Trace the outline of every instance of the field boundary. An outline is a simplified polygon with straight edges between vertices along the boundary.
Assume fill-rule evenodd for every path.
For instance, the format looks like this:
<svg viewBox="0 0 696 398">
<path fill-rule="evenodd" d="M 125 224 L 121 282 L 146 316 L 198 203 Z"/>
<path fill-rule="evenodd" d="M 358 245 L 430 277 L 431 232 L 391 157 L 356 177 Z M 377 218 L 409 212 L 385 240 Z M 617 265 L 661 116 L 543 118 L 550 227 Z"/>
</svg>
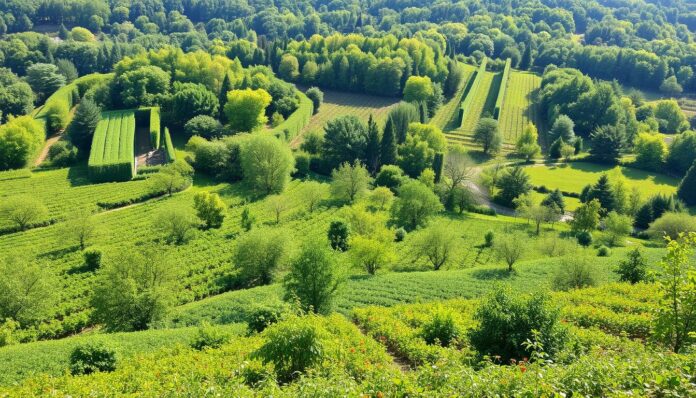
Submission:
<svg viewBox="0 0 696 398">
<path fill-rule="evenodd" d="M 460 107 L 460 127 L 463 128 L 464 126 L 463 124 L 469 111 L 474 98 L 473 94 L 477 92 L 486 72 L 487 58 L 484 58 L 481 64 L 478 69 L 475 73 L 475 77 L 473 82 L 464 99 Z"/>
<path fill-rule="evenodd" d="M 504 70 L 502 76 L 494 111 L 494 117 L 497 121 L 499 118 L 501 109 L 503 105 L 505 99 L 505 95 L 511 70 L 511 60 L 509 57 L 506 62 Z"/>
</svg>

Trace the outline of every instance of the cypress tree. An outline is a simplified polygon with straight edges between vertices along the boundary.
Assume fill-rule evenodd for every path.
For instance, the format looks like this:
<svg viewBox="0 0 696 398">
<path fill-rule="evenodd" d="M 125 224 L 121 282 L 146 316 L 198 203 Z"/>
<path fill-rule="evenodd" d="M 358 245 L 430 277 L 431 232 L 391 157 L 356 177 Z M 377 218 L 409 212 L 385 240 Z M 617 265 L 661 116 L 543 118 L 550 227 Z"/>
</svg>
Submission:
<svg viewBox="0 0 696 398">
<path fill-rule="evenodd" d="M 397 146 L 393 122 L 391 118 L 388 118 L 384 130 L 381 142 L 381 165 L 392 164 L 396 164 L 397 158 Z"/>
<path fill-rule="evenodd" d="M 650 223 L 654 220 L 651 203 L 645 203 L 637 212 L 634 218 L 634 225 L 638 228 L 644 228 L 642 229 L 648 228 Z"/>
<path fill-rule="evenodd" d="M 686 205 L 691 206 L 696 205 L 696 160 L 689 169 L 684 177 L 680 183 L 677 191 L 677 195 Z"/>
<path fill-rule="evenodd" d="M 432 167 L 435 174 L 435 183 L 439 183 L 441 180 L 442 175 L 444 167 L 444 153 L 440 152 L 437 152 L 434 157 Z"/>
<path fill-rule="evenodd" d="M 59 30 L 58 35 L 61 40 L 68 40 L 69 36 L 69 32 L 68 31 L 63 23 L 61 23 Z"/>
<path fill-rule="evenodd" d="M 525 50 L 522 57 L 520 64 L 520 69 L 527 70 L 529 70 L 533 64 L 531 50 L 531 42 L 525 46 Z"/>
<path fill-rule="evenodd" d="M 559 138 L 555 140 L 552 144 L 549 149 L 549 157 L 552 159 L 557 159 L 561 158 L 561 147 L 565 144 L 562 138 L 560 136 Z"/>
<path fill-rule="evenodd" d="M 90 148 L 94 131 L 101 117 L 101 110 L 95 102 L 88 98 L 84 98 L 77 107 L 72 121 L 68 129 L 68 136 L 73 145 L 79 149 L 84 154 L 89 153 Z"/>
<path fill-rule="evenodd" d="M 223 81 L 221 87 L 218 98 L 219 100 L 219 117 L 220 121 L 224 124 L 227 122 L 226 117 L 224 112 L 224 108 L 227 102 L 227 93 L 232 90 L 232 86 L 229 74 L 226 73 Z"/>
<path fill-rule="evenodd" d="M 370 114 L 368 122 L 368 132 L 366 152 L 367 168 L 373 174 L 379 169 L 379 161 L 381 148 L 379 130 L 376 123 L 373 118 L 372 114 Z"/>
</svg>

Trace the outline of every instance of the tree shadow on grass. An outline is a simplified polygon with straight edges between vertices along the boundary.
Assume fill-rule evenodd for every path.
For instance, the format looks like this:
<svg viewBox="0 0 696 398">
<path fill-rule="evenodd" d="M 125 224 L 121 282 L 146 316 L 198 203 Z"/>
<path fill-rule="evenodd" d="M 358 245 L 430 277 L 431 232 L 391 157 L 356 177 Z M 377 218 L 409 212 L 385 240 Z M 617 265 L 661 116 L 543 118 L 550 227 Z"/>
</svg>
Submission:
<svg viewBox="0 0 696 398">
<path fill-rule="evenodd" d="M 472 272 L 472 276 L 476 279 L 481 280 L 496 280 L 498 281 L 511 279 L 514 275 L 514 272 L 511 272 L 504 268 L 498 269 L 484 269 L 476 270 Z"/>
<path fill-rule="evenodd" d="M 79 245 L 75 245 L 73 246 L 59 249 L 43 253 L 37 256 L 37 258 L 41 259 L 56 260 L 61 258 L 71 253 L 79 251 L 80 249 Z"/>
</svg>

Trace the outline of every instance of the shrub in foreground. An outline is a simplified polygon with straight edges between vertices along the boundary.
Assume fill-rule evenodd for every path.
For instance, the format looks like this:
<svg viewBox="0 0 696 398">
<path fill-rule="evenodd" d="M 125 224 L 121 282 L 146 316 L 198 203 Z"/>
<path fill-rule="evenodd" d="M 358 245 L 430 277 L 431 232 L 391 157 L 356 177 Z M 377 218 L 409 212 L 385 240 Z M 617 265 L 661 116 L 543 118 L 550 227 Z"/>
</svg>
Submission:
<svg viewBox="0 0 696 398">
<path fill-rule="evenodd" d="M 97 372 L 110 372 L 116 370 L 117 359 L 116 350 L 103 344 L 95 343 L 88 343 L 76 347 L 72 352 L 70 356 L 70 372 L 74 375 L 85 375 Z"/>
<path fill-rule="evenodd" d="M 473 347 L 483 356 L 499 357 L 502 364 L 507 364 L 513 359 L 520 360 L 531 357 L 533 352 L 525 342 L 536 341 L 542 345 L 545 352 L 552 356 L 560 351 L 564 345 L 567 338 L 567 331 L 559 324 L 559 310 L 551 306 L 547 295 L 538 293 L 529 297 L 521 296 L 512 292 L 511 287 L 498 287 L 485 298 L 475 312 L 474 319 L 479 322 L 478 326 L 470 331 L 470 340 Z"/>
<path fill-rule="evenodd" d="M 324 353 L 324 347 L 320 339 L 324 333 L 313 315 L 299 318 L 293 318 L 270 327 L 264 332 L 265 343 L 255 352 L 255 356 L 262 360 L 264 364 L 273 363 L 276 374 L 281 381 L 290 381 L 302 374 L 310 367 L 320 362 Z"/>
</svg>

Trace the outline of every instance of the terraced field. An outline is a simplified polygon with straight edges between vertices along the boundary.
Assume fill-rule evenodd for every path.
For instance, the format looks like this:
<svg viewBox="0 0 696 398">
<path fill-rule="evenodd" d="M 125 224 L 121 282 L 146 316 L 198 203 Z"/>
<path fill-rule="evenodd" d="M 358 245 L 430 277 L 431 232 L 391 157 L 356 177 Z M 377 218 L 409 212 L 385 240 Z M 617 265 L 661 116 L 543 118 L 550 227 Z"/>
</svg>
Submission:
<svg viewBox="0 0 696 398">
<path fill-rule="evenodd" d="M 507 87 L 503 104 L 499 118 L 499 128 L 504 137 L 505 141 L 509 143 L 515 143 L 518 137 L 522 132 L 525 126 L 530 122 L 539 127 L 541 122 L 538 112 L 538 106 L 534 104 L 531 97 L 534 91 L 538 89 L 541 82 L 541 78 L 534 74 L 528 72 L 512 71 Z"/>
<path fill-rule="evenodd" d="M 329 90 L 324 91 L 324 92 L 324 101 L 321 105 L 318 113 L 312 116 L 310 123 L 303 129 L 301 134 L 294 139 L 291 143 L 292 148 L 298 147 L 301 143 L 303 134 L 310 131 L 316 130 L 321 131 L 327 122 L 339 116 L 350 115 L 356 116 L 362 120 L 367 121 L 371 113 L 379 125 L 382 125 L 385 121 L 387 115 L 391 107 L 397 104 L 399 100 L 395 98 L 382 97 Z"/>
<path fill-rule="evenodd" d="M 41 201 L 48 209 L 48 218 L 58 220 L 64 219 L 70 214 L 80 210 L 94 212 L 100 210 L 99 203 L 108 204 L 134 200 L 148 193 L 147 181 L 142 180 L 130 181 L 118 184 L 114 183 L 92 184 L 88 177 L 87 166 L 76 166 L 71 168 L 38 171 L 32 171 L 25 169 L 0 173 L 0 200 L 14 196 L 31 196 Z M 4 220 L 0 220 L 0 229 L 8 227 Z"/>
<path fill-rule="evenodd" d="M 495 103 L 500 82 L 499 79 L 499 74 L 491 72 L 485 72 L 482 78 L 480 85 L 476 91 L 469 94 L 473 96 L 473 101 L 470 108 L 461 124 L 461 130 L 466 133 L 473 133 L 480 118 L 487 113 L 492 117 Z"/>
<path fill-rule="evenodd" d="M 243 204 L 247 202 L 246 193 L 240 185 L 218 184 L 199 182 L 196 186 L 177 195 L 151 200 L 138 205 L 96 215 L 97 231 L 88 244 L 98 243 L 106 259 L 124 247 L 155 245 L 178 275 L 181 287 L 178 297 L 180 303 L 196 300 L 226 290 L 224 278 L 233 268 L 231 261 L 235 239 L 242 231 L 239 220 Z M 0 236 L 0 251 L 4 254 L 20 253 L 41 263 L 46 271 L 58 279 L 58 302 L 53 312 L 41 327 L 40 335 L 44 338 L 78 331 L 87 324 L 89 298 L 96 276 L 93 272 L 82 271 L 83 257 L 76 243 L 63 237 L 63 223 L 58 223 L 47 227 Z M 229 206 L 228 217 L 222 228 L 204 231 L 197 231 L 187 244 L 179 246 L 164 244 L 154 222 L 161 210 L 177 206 L 192 206 L 194 192 L 202 189 L 220 193 L 223 199 Z M 308 215 L 302 192 L 303 182 L 295 181 L 289 186 L 284 194 L 287 204 L 280 226 L 275 226 L 273 212 L 264 200 L 249 204 L 250 211 L 257 217 L 257 226 L 268 225 L 274 228 L 286 228 L 293 241 L 324 235 L 337 208 L 325 207 Z M 142 180 L 114 185 L 108 184 L 92 185 L 87 187 L 109 186 L 113 193 L 121 192 L 120 186 L 127 187 L 131 184 L 144 184 Z M 57 185 L 57 191 L 64 191 L 69 194 L 81 188 Z"/>
</svg>

